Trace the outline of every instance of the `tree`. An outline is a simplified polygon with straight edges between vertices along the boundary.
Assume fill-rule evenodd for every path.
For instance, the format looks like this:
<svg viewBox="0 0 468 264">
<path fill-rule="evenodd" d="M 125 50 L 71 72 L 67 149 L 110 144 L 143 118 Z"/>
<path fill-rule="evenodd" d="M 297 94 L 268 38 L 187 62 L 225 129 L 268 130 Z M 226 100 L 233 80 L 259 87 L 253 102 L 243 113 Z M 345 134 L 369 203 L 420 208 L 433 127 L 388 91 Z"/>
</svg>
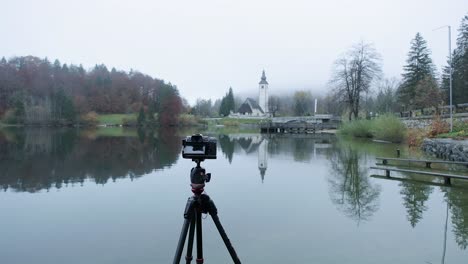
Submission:
<svg viewBox="0 0 468 264">
<path fill-rule="evenodd" d="M 412 109 L 412 103 L 414 102 L 416 95 L 416 87 L 418 83 L 426 78 L 431 78 L 435 79 L 435 68 L 430 57 L 430 51 L 427 46 L 427 42 L 423 38 L 420 33 L 417 33 L 415 37 L 411 42 L 410 50 L 408 54 L 407 63 L 404 67 L 404 72 L 402 75 L 403 79 L 398 91 L 398 96 L 401 103 L 408 109 Z"/>
<path fill-rule="evenodd" d="M 212 101 L 210 100 L 201 99 L 197 99 L 195 106 L 193 108 L 192 112 L 193 114 L 198 116 L 207 117 L 211 116 L 213 112 L 212 109 Z"/>
<path fill-rule="evenodd" d="M 361 97 L 362 97 L 363 93 L 368 92 L 373 81 L 380 77 L 381 71 L 380 60 L 380 56 L 372 45 L 364 42 L 360 42 L 352 47 L 352 48 L 335 62 L 331 83 L 334 89 L 334 94 L 337 99 L 347 104 L 349 111 L 348 119 L 351 120 L 353 116 L 356 120 L 359 114 Z"/>
<path fill-rule="evenodd" d="M 229 89 L 229 91 L 223 98 L 221 102 L 219 113 L 222 116 L 227 116 L 232 112 L 230 111 L 234 111 L 235 105 L 234 96 L 233 91 L 231 86 Z"/>
<path fill-rule="evenodd" d="M 465 15 L 462 20 L 459 30 L 458 36 L 456 41 L 457 45 L 456 49 L 453 51 L 452 60 L 452 98 L 454 104 L 468 103 L 468 15 Z M 444 68 L 442 84 L 443 89 L 446 91 L 446 100 L 449 104 L 449 66 Z"/>
<path fill-rule="evenodd" d="M 398 81 L 395 79 L 385 79 L 378 87 L 379 91 L 376 97 L 375 106 L 375 111 L 378 113 L 389 113 L 398 111 L 398 103 L 396 99 L 396 92 L 399 85 Z"/>
<path fill-rule="evenodd" d="M 145 122 L 146 119 L 143 107 L 141 107 L 137 119 L 138 126 L 143 126 Z"/>
<path fill-rule="evenodd" d="M 435 79 L 429 76 L 424 79 L 418 82 L 415 88 L 415 94 L 414 105 L 416 108 L 420 108 L 437 107 L 442 103 L 442 96 Z"/>
<path fill-rule="evenodd" d="M 272 113 L 273 117 L 275 117 L 277 112 L 280 110 L 280 98 L 279 96 L 271 95 L 268 100 L 268 108 L 271 113 Z"/>
<path fill-rule="evenodd" d="M 312 96 L 310 92 L 311 91 L 296 91 L 294 94 L 294 114 L 297 116 L 310 115 L 312 111 L 312 104 L 313 104 L 312 100 Z"/>
</svg>

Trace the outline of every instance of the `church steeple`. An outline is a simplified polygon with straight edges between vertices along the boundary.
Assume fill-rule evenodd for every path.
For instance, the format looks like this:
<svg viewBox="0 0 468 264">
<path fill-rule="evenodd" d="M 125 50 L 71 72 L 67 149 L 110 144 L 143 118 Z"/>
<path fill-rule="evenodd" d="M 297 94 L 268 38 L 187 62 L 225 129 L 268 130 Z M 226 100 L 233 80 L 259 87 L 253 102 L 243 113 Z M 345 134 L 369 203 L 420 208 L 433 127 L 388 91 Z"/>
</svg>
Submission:
<svg viewBox="0 0 468 264">
<path fill-rule="evenodd" d="M 259 96 L 258 103 L 260 107 L 265 115 L 268 115 L 269 112 L 268 107 L 268 83 L 266 79 L 265 70 L 263 70 L 262 73 L 261 80 L 259 83 Z"/>
<path fill-rule="evenodd" d="M 266 80 L 265 70 L 263 70 L 261 80 L 259 83 L 260 84 L 268 84 L 268 82 Z"/>
</svg>

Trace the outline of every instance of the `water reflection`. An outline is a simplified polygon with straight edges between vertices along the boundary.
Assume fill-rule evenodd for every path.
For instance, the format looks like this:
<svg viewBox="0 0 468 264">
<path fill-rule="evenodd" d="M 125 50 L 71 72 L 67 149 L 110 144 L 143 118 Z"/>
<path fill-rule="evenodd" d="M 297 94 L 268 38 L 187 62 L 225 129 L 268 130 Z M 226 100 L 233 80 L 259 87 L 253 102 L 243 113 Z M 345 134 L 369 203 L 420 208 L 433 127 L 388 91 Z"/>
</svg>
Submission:
<svg viewBox="0 0 468 264">
<path fill-rule="evenodd" d="M 180 140 L 173 131 L 155 132 L 143 132 L 142 136 L 137 137 L 119 136 L 99 136 L 93 131 L 82 132 L 68 129 L 64 130 L 35 129 L 33 130 L 23 130 L 7 131 L 0 134 L 0 185 L 5 190 L 34 192 L 54 187 L 59 189 L 64 185 L 82 183 L 87 179 L 93 179 L 96 183 L 103 184 L 110 180 L 126 177 L 134 178 L 171 165 L 178 159 L 180 151 Z"/>
<path fill-rule="evenodd" d="M 309 162 L 318 156 L 327 156 L 327 149 L 332 147 L 331 142 L 335 139 L 333 135 L 322 134 L 316 135 L 285 135 L 275 134 L 271 135 L 259 134 L 219 134 L 218 139 L 219 145 L 222 152 L 231 164 L 235 153 L 246 155 L 258 154 L 258 167 L 262 183 L 264 182 L 266 173 L 268 166 L 268 160 L 271 155 L 273 157 L 278 156 L 287 157 L 292 156 L 294 161 L 305 162 Z"/>
<path fill-rule="evenodd" d="M 359 222 L 362 220 L 367 220 L 379 209 L 378 200 L 381 191 L 380 186 L 371 183 L 368 174 L 368 167 L 366 154 L 349 145 L 339 144 L 330 153 L 329 160 L 330 160 L 332 176 L 329 180 L 330 190 L 330 194 L 332 202 L 337 205 L 338 209 L 351 218 Z"/>
<path fill-rule="evenodd" d="M 400 183 L 401 190 L 400 193 L 403 199 L 403 204 L 407 211 L 407 218 L 411 226 L 414 228 L 418 222 L 422 219 L 424 212 L 428 209 L 426 205 L 427 200 L 428 200 L 433 188 L 429 185 L 418 181 L 405 181 Z M 406 176 L 410 179 L 418 180 L 417 176 Z"/>
<path fill-rule="evenodd" d="M 257 162 L 259 182 L 268 182 L 268 175 L 275 177 L 275 172 L 268 168 L 280 160 L 303 165 L 322 166 L 327 173 L 323 176 L 328 183 L 329 198 L 341 214 L 359 223 L 370 220 L 379 210 L 382 187 L 394 186 L 395 196 L 390 197 L 399 204 L 400 213 L 394 217 L 406 218 L 404 225 L 415 229 L 434 204 L 429 202 L 432 194 L 444 193 L 449 214 L 441 216 L 440 221 L 445 223 L 446 216 L 451 220 L 448 224 L 459 247 L 464 250 L 468 247 L 468 185 L 457 182 L 454 187 L 436 187 L 423 183 L 417 176 L 401 174 L 406 179 L 397 184 L 370 178 L 369 166 L 375 163 L 375 156 L 391 156 L 398 146 L 339 139 L 329 135 L 272 135 L 250 134 L 218 134 L 219 151 L 230 163 L 237 158 L 247 156 Z M 179 133 L 173 130 L 156 131 L 140 130 L 115 134 L 111 131 L 85 131 L 65 129 L 37 129 L 31 130 L 17 129 L 0 132 L 0 186 L 5 190 L 20 192 L 35 192 L 52 188 L 60 188 L 65 185 L 81 184 L 88 179 L 100 184 L 125 177 L 136 178 L 158 169 L 166 168 L 176 163 L 180 155 L 181 144 L 179 135 L 186 135 L 192 133 Z"/>
<path fill-rule="evenodd" d="M 442 190 L 445 194 L 446 199 L 450 206 L 452 227 L 452 230 L 455 236 L 455 239 L 460 248 L 465 249 L 468 247 L 468 185 L 464 185 L 465 188 L 458 188 L 442 187 Z"/>
</svg>

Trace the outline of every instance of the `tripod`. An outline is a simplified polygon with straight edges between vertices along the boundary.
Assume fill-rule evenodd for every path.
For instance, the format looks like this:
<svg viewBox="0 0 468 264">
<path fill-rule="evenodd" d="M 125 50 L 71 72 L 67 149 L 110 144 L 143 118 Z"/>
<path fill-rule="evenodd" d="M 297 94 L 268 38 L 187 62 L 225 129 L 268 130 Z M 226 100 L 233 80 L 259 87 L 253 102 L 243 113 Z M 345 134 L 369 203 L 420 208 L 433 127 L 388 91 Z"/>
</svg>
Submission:
<svg viewBox="0 0 468 264">
<path fill-rule="evenodd" d="M 188 241 L 186 257 L 186 264 L 190 264 L 193 258 L 192 254 L 195 231 L 196 228 L 197 253 L 196 264 L 202 264 L 204 261 L 203 256 L 202 233 L 202 213 L 206 214 L 210 214 L 224 242 L 226 247 L 229 252 L 234 263 L 239 264 L 241 263 L 219 219 L 217 209 L 212 199 L 208 195 L 203 194 L 205 185 L 204 182 L 210 182 L 211 174 L 205 174 L 205 170 L 200 165 L 201 160 L 194 160 L 198 165 L 191 170 L 192 191 L 194 195 L 188 199 L 184 212 L 184 222 L 174 258 L 173 264 L 179 264 L 182 254 L 185 242 L 188 234 Z"/>
</svg>

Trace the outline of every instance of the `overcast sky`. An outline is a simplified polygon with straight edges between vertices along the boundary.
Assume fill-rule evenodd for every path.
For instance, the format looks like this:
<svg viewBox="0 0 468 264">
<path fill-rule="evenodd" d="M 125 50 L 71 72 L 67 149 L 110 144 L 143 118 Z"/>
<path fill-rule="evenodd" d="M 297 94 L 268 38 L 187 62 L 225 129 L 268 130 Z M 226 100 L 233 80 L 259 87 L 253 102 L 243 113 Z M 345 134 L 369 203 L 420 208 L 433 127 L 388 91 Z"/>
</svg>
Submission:
<svg viewBox="0 0 468 264">
<path fill-rule="evenodd" d="M 0 0 L 0 56 L 8 57 L 30 55 L 58 59 L 63 63 L 83 64 L 86 69 L 100 63 L 126 71 L 134 69 L 177 85 L 182 96 L 192 103 L 198 98 L 220 98 L 232 86 L 235 93 L 247 94 L 256 93 L 261 72 L 265 68 L 271 93 L 304 89 L 314 92 L 326 91 L 333 61 L 353 44 L 362 40 L 373 43 L 383 59 L 383 71 L 386 77 L 400 77 L 411 40 L 418 30 L 428 42 L 434 62 L 439 70 L 444 65 L 448 52 L 448 38 L 446 29 L 433 31 L 437 26 L 452 25 L 453 48 L 461 19 L 468 11 L 468 0 L 446 0 L 442 1 L 424 0 L 398 0 L 386 1 L 370 0 L 282 1 L 232 0 L 164 1 L 148 0 L 116 1 L 106 0 L 52 1 Z"/>
</svg>

